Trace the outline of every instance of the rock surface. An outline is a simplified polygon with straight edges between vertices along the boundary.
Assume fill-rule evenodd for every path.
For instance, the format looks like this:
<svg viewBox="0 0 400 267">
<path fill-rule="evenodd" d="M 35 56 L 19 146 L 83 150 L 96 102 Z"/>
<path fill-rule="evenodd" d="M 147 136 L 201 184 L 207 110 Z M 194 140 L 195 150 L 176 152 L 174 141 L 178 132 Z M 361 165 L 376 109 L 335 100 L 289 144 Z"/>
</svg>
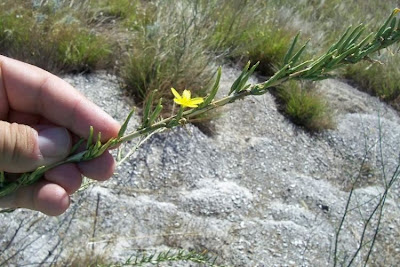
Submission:
<svg viewBox="0 0 400 267">
<path fill-rule="evenodd" d="M 61 265 L 70 263 L 71 258 L 100 255 L 109 262 L 124 262 L 128 258 L 144 251 L 157 252 L 179 249 L 202 251 L 206 249 L 210 255 L 218 256 L 216 264 L 230 266 L 330 266 L 334 264 L 335 237 L 353 184 L 354 188 L 347 216 L 339 236 L 337 249 L 338 263 L 349 262 L 357 249 L 365 222 L 373 211 L 399 163 L 400 120 L 398 114 L 384 104 L 340 81 L 332 80 L 321 81 L 318 86 L 336 112 L 337 128 L 317 135 L 311 135 L 294 126 L 279 113 L 271 95 L 248 98 L 225 107 L 221 117 L 214 121 L 215 131 L 213 136 L 208 136 L 192 125 L 153 135 L 131 158 L 120 165 L 112 180 L 94 185 L 72 196 L 73 204 L 64 216 L 48 217 L 36 212 L 21 210 L 8 214 L 0 214 L 1 222 L 0 265 Z M 122 122 L 133 105 L 123 94 L 115 77 L 104 72 L 83 76 L 65 76 L 66 80 L 83 92 L 86 96 Z M 399 184 L 395 181 L 386 199 L 380 229 L 369 264 L 393 266 L 400 260 L 400 235 Z M 240 72 L 236 70 L 225 66 L 219 94 L 226 94 L 232 82 Z M 362 263 L 369 249 L 362 249 L 354 264 Z M 133 117 L 130 130 L 139 124 L 139 117 Z M 367 227 L 365 242 L 375 233 Z M 174 266 L 194 266 L 193 263 L 177 262 Z M 378 224 L 373 216 L 372 227 Z"/>
</svg>

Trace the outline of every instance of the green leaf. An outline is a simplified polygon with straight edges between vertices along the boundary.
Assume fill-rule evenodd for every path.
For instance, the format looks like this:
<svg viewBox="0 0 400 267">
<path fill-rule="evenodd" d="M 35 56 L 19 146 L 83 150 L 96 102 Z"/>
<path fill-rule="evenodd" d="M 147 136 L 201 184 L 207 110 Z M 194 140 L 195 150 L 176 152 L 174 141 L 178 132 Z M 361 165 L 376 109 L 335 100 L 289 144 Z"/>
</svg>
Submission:
<svg viewBox="0 0 400 267">
<path fill-rule="evenodd" d="M 371 38 L 373 34 L 374 33 L 371 33 L 365 37 L 358 45 L 360 48 L 360 50 L 364 49 L 364 47 L 366 44 Z"/>
<path fill-rule="evenodd" d="M 266 82 L 263 85 L 260 90 L 266 91 L 268 88 L 268 87 L 272 86 L 275 82 L 276 81 L 288 73 L 289 68 L 289 64 L 288 64 L 284 66 L 277 72 Z"/>
<path fill-rule="evenodd" d="M 210 104 L 215 97 L 217 93 L 219 88 L 220 80 L 222 72 L 221 67 L 219 67 L 217 71 L 216 78 L 216 79 L 212 88 L 210 92 L 210 95 L 206 97 L 206 98 L 202 104 L 198 107 L 200 108 L 204 107 Z"/>
<path fill-rule="evenodd" d="M 361 26 L 359 30 L 355 36 L 354 35 L 352 39 L 351 39 L 349 44 L 354 44 L 361 36 L 364 32 L 365 31 L 365 27 L 363 26 Z"/>
<path fill-rule="evenodd" d="M 345 40 L 352 27 L 353 26 L 351 26 L 347 28 L 345 32 L 341 37 L 338 42 L 337 42 L 333 45 L 332 45 L 328 51 L 329 52 L 330 52 L 334 50 L 339 48 Z"/>
<path fill-rule="evenodd" d="M 394 9 L 391 14 L 386 20 L 383 25 L 382 25 L 378 31 L 375 36 L 375 39 L 379 39 L 380 36 L 381 38 L 382 33 L 386 30 L 387 26 L 391 23 L 391 21 L 394 17 L 396 15 L 396 11 Z"/>
<path fill-rule="evenodd" d="M 127 129 L 128 124 L 131 118 L 135 111 L 135 109 L 132 109 L 128 115 L 120 129 L 118 134 L 118 138 L 124 137 L 123 136 L 125 133 Z"/>
<path fill-rule="evenodd" d="M 158 103 L 151 116 L 150 117 L 149 121 L 148 122 L 149 126 L 153 125 L 152 124 L 157 118 L 162 110 L 163 107 L 161 103 L 162 103 L 162 98 L 160 98 Z"/>
<path fill-rule="evenodd" d="M 391 27 L 394 31 L 396 28 L 397 22 L 397 18 L 395 17 L 394 17 L 391 22 L 390 28 Z"/>
<path fill-rule="evenodd" d="M 306 75 L 310 75 L 314 73 L 315 72 L 317 72 L 323 68 L 324 64 L 325 64 L 330 60 L 332 60 L 332 56 L 338 51 L 335 50 L 322 56 L 318 59 L 309 67 L 310 69 L 308 70 Z"/>
<path fill-rule="evenodd" d="M 247 72 L 249 67 L 250 67 L 250 61 L 248 61 L 248 62 L 243 69 L 241 74 L 239 76 L 234 82 L 231 87 L 230 92 L 227 94 L 230 95 L 237 90 L 237 88 L 243 78 Z"/>
<path fill-rule="evenodd" d="M 327 68 L 335 68 L 337 64 L 340 64 L 342 60 L 343 60 L 350 55 L 357 51 L 360 48 L 356 45 L 352 45 L 348 50 L 344 52 L 340 55 L 333 59 L 327 66 Z"/>
<path fill-rule="evenodd" d="M 374 52 L 375 52 L 380 49 L 382 44 L 378 41 L 374 41 L 376 42 L 370 44 L 364 49 L 363 50 L 359 55 L 359 56 L 361 59 L 370 54 Z"/>
<path fill-rule="evenodd" d="M 69 155 L 70 155 L 74 154 L 85 140 L 84 138 L 81 138 L 72 148 Z"/>
<path fill-rule="evenodd" d="M 299 50 L 289 61 L 288 63 L 291 62 L 291 64 L 296 64 L 298 60 L 304 51 L 309 42 L 309 39 Z"/>
<path fill-rule="evenodd" d="M 387 28 L 386 28 L 384 32 L 381 34 L 380 38 L 385 39 L 386 39 L 392 34 L 393 30 L 393 28 L 389 27 Z"/>
<path fill-rule="evenodd" d="M 90 126 L 90 128 L 88 140 L 86 145 L 86 149 L 90 149 L 88 148 L 92 145 L 93 139 L 93 130 L 94 132 L 93 126 Z"/>
<path fill-rule="evenodd" d="M 150 94 L 146 102 L 144 110 L 143 119 L 143 128 L 147 127 L 149 123 L 149 121 L 150 111 L 152 107 L 153 101 L 154 96 L 157 91 L 158 90 L 153 90 Z"/>
<path fill-rule="evenodd" d="M 337 47 L 338 53 L 340 54 L 344 51 L 351 45 L 352 45 L 352 41 L 354 36 L 357 36 L 360 31 L 362 32 L 364 27 L 361 23 L 360 25 L 353 29 L 353 30 L 343 42 Z"/>
<path fill-rule="evenodd" d="M 294 49 L 295 46 L 297 42 L 298 38 L 300 34 L 299 32 L 295 37 L 293 41 L 284 58 L 284 62 L 283 66 L 284 65 L 288 64 L 292 56 Z"/>
<path fill-rule="evenodd" d="M 294 74 L 302 70 L 304 67 L 313 62 L 313 60 L 308 60 L 306 61 L 305 61 L 294 67 L 289 69 L 290 73 L 290 75 Z"/>
<path fill-rule="evenodd" d="M 246 86 L 246 84 L 251 75 L 252 75 L 259 64 L 259 62 L 256 63 L 256 64 L 252 66 L 250 70 L 243 76 L 240 82 L 235 90 L 236 93 L 240 93 L 239 92 L 244 90 L 248 88 L 250 86 Z"/>
</svg>

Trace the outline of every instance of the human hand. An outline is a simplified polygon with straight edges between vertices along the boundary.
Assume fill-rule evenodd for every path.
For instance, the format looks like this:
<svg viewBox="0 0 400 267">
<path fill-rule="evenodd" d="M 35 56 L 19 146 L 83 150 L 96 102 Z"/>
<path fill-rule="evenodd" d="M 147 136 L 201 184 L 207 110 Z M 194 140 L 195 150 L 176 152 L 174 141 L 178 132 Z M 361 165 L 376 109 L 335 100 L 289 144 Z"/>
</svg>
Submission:
<svg viewBox="0 0 400 267">
<path fill-rule="evenodd" d="M 97 106 L 88 100 L 65 81 L 39 68 L 0 55 L 0 170 L 9 173 L 21 173 L 33 170 L 40 166 L 57 162 L 67 157 L 73 144 L 82 137 L 86 139 L 89 134 L 90 125 L 102 133 L 102 142 L 117 136 L 120 127 L 119 124 Z M 80 187 L 83 175 L 96 180 L 105 180 L 112 176 L 115 166 L 114 158 L 106 151 L 101 157 L 85 162 L 61 165 L 46 172 L 42 180 L 32 185 L 20 188 L 14 193 L 0 199 L 0 207 L 14 208 L 19 207 L 37 210 L 49 215 L 60 215 L 69 207 L 70 201 L 69 195 L 75 192 Z"/>
</svg>

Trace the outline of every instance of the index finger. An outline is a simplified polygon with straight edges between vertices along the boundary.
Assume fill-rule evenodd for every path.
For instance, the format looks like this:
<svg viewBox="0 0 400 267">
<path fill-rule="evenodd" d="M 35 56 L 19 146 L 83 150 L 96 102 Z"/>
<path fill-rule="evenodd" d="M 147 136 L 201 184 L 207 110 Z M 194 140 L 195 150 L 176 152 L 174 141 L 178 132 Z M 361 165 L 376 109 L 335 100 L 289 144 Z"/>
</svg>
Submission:
<svg viewBox="0 0 400 267">
<path fill-rule="evenodd" d="M 16 111 L 39 115 L 58 125 L 63 126 L 79 136 L 86 138 L 88 137 L 90 126 L 93 126 L 96 132 L 102 132 L 102 142 L 118 135 L 120 125 L 100 108 L 90 101 L 66 82 L 60 78 L 48 72 L 34 66 L 2 56 L 0 56 L 0 106 L 4 106 L 0 111 L 0 119 L 4 119 L 7 115 L 8 111 L 4 109 L 5 106 Z"/>
</svg>

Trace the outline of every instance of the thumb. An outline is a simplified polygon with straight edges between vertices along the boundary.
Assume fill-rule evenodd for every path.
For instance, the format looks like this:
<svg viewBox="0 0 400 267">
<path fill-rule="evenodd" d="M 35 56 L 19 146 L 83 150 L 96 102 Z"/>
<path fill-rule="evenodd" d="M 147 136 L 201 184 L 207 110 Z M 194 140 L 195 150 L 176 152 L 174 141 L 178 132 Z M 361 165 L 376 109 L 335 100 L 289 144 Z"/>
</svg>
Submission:
<svg viewBox="0 0 400 267">
<path fill-rule="evenodd" d="M 66 128 L 51 126 L 37 126 L 36 129 L 29 126 L 15 123 L 11 123 L 0 121 L 0 170 L 15 173 L 20 173 L 34 170 L 36 168 L 43 165 L 47 165 L 58 161 L 68 156 L 71 146 L 71 137 Z"/>
</svg>

